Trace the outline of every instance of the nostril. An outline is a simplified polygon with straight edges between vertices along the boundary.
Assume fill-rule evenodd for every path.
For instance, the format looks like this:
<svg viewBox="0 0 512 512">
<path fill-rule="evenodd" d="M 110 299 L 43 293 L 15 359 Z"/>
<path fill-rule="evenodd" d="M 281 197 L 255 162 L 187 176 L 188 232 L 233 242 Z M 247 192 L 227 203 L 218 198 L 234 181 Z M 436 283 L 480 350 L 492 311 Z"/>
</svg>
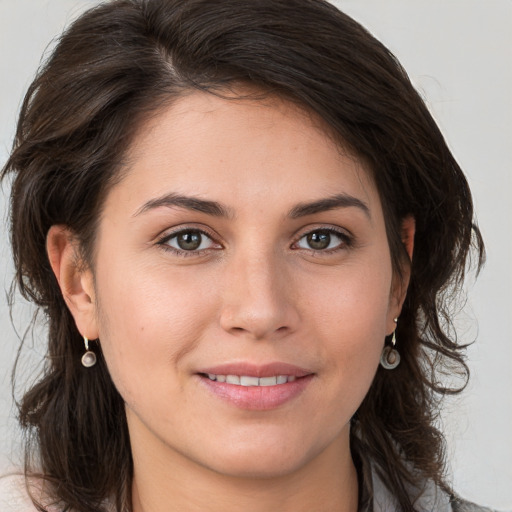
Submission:
<svg viewBox="0 0 512 512">
<path fill-rule="evenodd" d="M 270 301 L 245 300 L 239 297 L 237 301 L 225 304 L 223 304 L 219 320 L 222 329 L 234 336 L 249 336 L 255 339 L 273 338 L 276 336 L 281 337 L 295 330 L 299 317 L 298 313 L 293 304 L 284 298 L 281 300 Z"/>
</svg>

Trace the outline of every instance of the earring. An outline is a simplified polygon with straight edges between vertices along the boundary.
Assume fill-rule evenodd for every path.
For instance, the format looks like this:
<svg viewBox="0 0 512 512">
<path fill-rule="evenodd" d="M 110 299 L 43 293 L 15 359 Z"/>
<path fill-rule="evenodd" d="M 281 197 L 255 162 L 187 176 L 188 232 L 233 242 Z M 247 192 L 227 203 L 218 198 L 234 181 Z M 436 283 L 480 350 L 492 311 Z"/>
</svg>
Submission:
<svg viewBox="0 0 512 512">
<path fill-rule="evenodd" d="M 396 341 L 396 325 L 393 333 L 391 342 L 391 346 L 387 346 L 383 349 L 380 360 L 380 363 L 382 367 L 388 370 L 394 369 L 399 365 L 400 361 L 400 356 L 399 352 L 395 349 Z M 396 317 L 394 320 L 395 324 L 397 324 L 398 319 Z"/>
<path fill-rule="evenodd" d="M 88 338 L 84 336 L 84 343 L 86 351 L 83 355 L 81 359 L 81 362 L 84 367 L 88 368 L 93 366 L 96 364 L 97 360 L 96 354 L 93 351 L 89 350 L 89 342 Z"/>
</svg>

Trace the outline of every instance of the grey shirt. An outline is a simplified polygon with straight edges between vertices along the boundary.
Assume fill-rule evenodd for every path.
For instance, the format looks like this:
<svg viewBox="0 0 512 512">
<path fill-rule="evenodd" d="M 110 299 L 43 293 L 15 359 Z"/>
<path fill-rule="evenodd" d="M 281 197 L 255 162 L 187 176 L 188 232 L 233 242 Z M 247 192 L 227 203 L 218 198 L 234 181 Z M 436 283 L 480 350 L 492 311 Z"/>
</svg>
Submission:
<svg viewBox="0 0 512 512">
<path fill-rule="evenodd" d="M 354 459 L 358 470 L 359 482 L 359 505 L 358 512 L 395 512 L 400 509 L 396 499 L 388 489 L 379 476 L 376 465 L 362 456 L 354 452 Z M 498 512 L 485 507 L 479 506 L 447 493 L 441 489 L 431 481 L 426 481 L 420 490 L 411 490 L 410 494 L 414 501 L 416 512 Z"/>
</svg>

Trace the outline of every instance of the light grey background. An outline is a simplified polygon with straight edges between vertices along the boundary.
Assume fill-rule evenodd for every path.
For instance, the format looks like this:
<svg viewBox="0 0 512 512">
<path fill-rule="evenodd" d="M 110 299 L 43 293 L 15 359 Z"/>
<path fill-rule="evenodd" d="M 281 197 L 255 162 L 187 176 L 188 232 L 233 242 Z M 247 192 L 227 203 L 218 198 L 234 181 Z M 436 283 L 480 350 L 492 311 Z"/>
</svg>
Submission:
<svg viewBox="0 0 512 512">
<path fill-rule="evenodd" d="M 462 398 L 452 399 L 447 405 L 442 419 L 448 438 L 448 454 L 455 487 L 459 493 L 472 500 L 499 508 L 512 508 L 512 285 L 512 171 L 512 0 L 338 0 L 333 2 L 361 22 L 397 55 L 426 100 L 443 131 L 452 150 L 467 174 L 474 193 L 478 220 L 487 244 L 488 262 L 476 284 L 469 284 L 469 301 L 458 322 L 462 333 L 478 339 L 468 352 L 473 380 Z M 45 48 L 69 21 L 85 8 L 98 2 L 91 0 L 0 0 L 0 163 L 5 161 L 12 140 L 16 115 L 23 94 L 29 84 Z M 17 431 L 10 395 L 10 375 L 18 340 L 10 321 L 4 296 L 0 300 L 0 327 L 3 334 L 0 346 L 0 470 L 18 462 Z M 0 231 L 0 285 L 3 291 L 8 289 L 13 274 L 5 227 L 7 190 L 0 197 L 3 222 Z M 20 301 L 13 318 L 18 329 L 25 327 L 31 310 Z M 43 351 L 44 336 L 39 328 L 33 339 L 33 360 L 38 361 Z M 30 377 L 33 370 L 26 361 L 23 376 Z"/>
</svg>

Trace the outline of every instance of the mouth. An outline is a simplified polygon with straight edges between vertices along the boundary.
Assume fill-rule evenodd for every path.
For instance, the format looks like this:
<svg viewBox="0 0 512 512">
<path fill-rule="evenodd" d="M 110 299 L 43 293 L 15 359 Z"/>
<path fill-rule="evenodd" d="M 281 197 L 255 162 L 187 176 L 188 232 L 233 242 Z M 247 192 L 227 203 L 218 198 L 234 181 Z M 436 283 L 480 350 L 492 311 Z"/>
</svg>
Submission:
<svg viewBox="0 0 512 512">
<path fill-rule="evenodd" d="M 280 385 L 295 381 L 297 377 L 293 375 L 279 375 L 264 377 L 260 377 L 245 375 L 232 375 L 230 374 L 226 375 L 209 373 L 200 375 L 206 377 L 212 381 L 247 387 L 263 387 Z"/>
<path fill-rule="evenodd" d="M 315 375 L 313 372 L 291 365 L 283 363 L 274 363 L 261 366 L 246 364 L 223 365 L 203 370 L 197 373 L 201 382 L 210 394 L 239 409 L 266 411 L 277 408 L 293 400 L 302 394 L 312 382 Z"/>
</svg>

